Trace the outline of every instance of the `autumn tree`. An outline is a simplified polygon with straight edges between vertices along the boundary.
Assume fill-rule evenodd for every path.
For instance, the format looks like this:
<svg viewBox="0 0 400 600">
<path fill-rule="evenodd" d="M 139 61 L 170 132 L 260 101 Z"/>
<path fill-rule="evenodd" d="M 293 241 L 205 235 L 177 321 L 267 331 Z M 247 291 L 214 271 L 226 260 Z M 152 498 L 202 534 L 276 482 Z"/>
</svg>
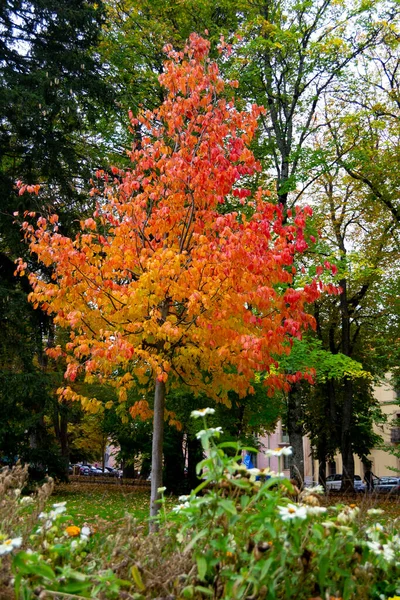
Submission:
<svg viewBox="0 0 400 600">
<path fill-rule="evenodd" d="M 317 280 L 296 289 L 292 287 L 295 254 L 307 248 L 303 230 L 309 209 L 297 210 L 287 220 L 281 207 L 268 202 L 269 192 L 260 188 L 253 194 L 239 182 L 248 180 L 259 168 L 248 146 L 255 133 L 260 108 L 254 106 L 248 111 L 239 111 L 223 97 L 224 85 L 215 63 L 208 61 L 209 43 L 194 33 L 184 53 L 171 50 L 159 81 L 166 89 L 166 99 L 158 109 L 141 113 L 138 119 L 146 134 L 131 152 L 132 167 L 127 173 L 114 169 L 115 179 L 99 197 L 93 218 L 85 219 L 75 239 L 63 235 L 57 215 L 39 216 L 37 228 L 25 221 L 24 228 L 32 251 L 42 263 L 55 269 L 50 282 L 32 273 L 32 302 L 53 314 L 56 325 L 71 329 L 65 377 L 73 381 L 82 371 L 89 380 L 110 381 L 118 390 L 120 402 L 124 402 L 131 386 L 154 386 L 151 515 L 157 514 L 158 489 L 162 482 L 163 423 L 166 412 L 167 391 L 181 385 L 227 404 L 230 389 L 242 396 L 252 392 L 251 382 L 257 372 L 263 372 L 268 393 L 300 375 L 284 376 L 276 373 L 277 357 L 290 352 L 290 341 L 314 322 L 304 307 L 320 295 Z M 149 404 L 143 399 L 136 406 L 136 412 L 150 412 Z M 222 211 L 229 199 L 236 199 L 238 210 Z M 87 408 L 96 410 L 97 399 L 80 399 Z M 253 210 L 248 218 L 238 209 L 245 203 Z M 76 397 L 68 387 L 62 392 L 63 398 Z M 25 266 L 21 259 L 18 269 L 23 273 Z"/>
</svg>

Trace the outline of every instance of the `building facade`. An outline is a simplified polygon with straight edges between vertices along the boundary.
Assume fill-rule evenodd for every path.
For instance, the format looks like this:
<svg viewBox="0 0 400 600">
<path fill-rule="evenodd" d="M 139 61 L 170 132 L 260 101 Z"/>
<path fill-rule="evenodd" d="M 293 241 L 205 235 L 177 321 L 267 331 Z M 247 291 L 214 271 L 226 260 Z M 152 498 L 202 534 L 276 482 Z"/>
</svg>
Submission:
<svg viewBox="0 0 400 600">
<path fill-rule="evenodd" d="M 371 470 L 378 477 L 395 475 L 396 470 L 400 475 L 400 457 L 390 453 L 389 448 L 398 449 L 400 455 L 400 425 L 395 423 L 395 419 L 400 419 L 400 401 L 399 394 L 392 386 L 388 376 L 382 384 L 375 386 L 374 393 L 381 407 L 382 411 L 386 416 L 386 423 L 374 426 L 375 431 L 383 438 L 382 447 L 372 449 L 368 459 L 371 463 Z M 289 459 L 285 457 L 279 459 L 275 457 L 267 458 L 264 453 L 268 449 L 275 449 L 290 445 L 288 436 L 280 421 L 274 433 L 259 438 L 260 450 L 256 460 L 257 467 L 261 469 L 269 466 L 273 471 L 283 471 L 285 476 L 289 477 Z M 318 480 L 318 461 L 312 459 L 312 450 L 309 438 L 305 436 L 303 440 L 305 482 L 309 483 Z M 327 475 L 338 473 L 342 473 L 342 462 L 341 455 L 337 454 L 331 462 L 327 464 Z M 365 468 L 360 458 L 355 455 L 355 474 L 364 477 Z"/>
</svg>

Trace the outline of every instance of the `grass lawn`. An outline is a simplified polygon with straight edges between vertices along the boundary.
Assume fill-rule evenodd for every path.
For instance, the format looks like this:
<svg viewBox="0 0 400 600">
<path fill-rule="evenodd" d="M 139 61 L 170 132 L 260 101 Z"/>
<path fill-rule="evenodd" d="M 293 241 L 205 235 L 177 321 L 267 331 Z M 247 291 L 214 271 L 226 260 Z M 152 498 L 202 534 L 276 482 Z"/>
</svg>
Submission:
<svg viewBox="0 0 400 600">
<path fill-rule="evenodd" d="M 112 483 L 97 483 L 82 481 L 74 481 L 68 484 L 57 485 L 49 503 L 67 501 L 67 514 L 72 516 L 71 523 L 80 526 L 87 524 L 96 530 L 113 530 L 126 513 L 129 513 L 139 520 L 145 522 L 148 517 L 149 511 L 150 487 L 137 485 L 123 485 Z M 349 504 L 354 504 L 360 507 L 360 516 L 367 513 L 369 508 L 381 508 L 386 512 L 378 517 L 374 517 L 370 519 L 383 523 L 400 517 L 400 497 L 357 494 L 352 496 L 344 496 L 339 493 L 321 497 L 322 505 Z M 166 500 L 167 509 L 177 503 L 177 498 L 171 497 Z"/>
<path fill-rule="evenodd" d="M 95 529 L 103 529 L 103 526 L 115 524 L 128 512 L 138 519 L 144 521 L 148 516 L 149 508 L 150 488 L 146 486 L 138 486 L 120 485 L 103 483 L 71 482 L 72 483 L 57 485 L 49 503 L 67 501 L 67 514 L 72 516 L 73 524 L 81 526 L 85 523 Z"/>
</svg>

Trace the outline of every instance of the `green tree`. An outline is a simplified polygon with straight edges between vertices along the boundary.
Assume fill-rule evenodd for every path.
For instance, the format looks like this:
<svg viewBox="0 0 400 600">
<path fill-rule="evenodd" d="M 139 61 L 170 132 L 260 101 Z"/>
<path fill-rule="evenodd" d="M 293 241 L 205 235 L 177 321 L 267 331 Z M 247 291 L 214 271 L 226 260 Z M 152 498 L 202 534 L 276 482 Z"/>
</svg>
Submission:
<svg viewBox="0 0 400 600">
<path fill-rule="evenodd" d="M 335 355 L 339 352 L 360 362 L 364 369 L 376 375 L 383 364 L 375 361 L 370 349 L 382 335 L 388 319 L 395 317 L 389 294 L 392 286 L 387 283 L 398 281 L 397 265 L 399 249 L 394 236 L 393 221 L 390 214 L 383 214 L 378 205 L 371 202 L 362 185 L 338 167 L 322 176 L 314 190 L 318 203 L 317 211 L 327 258 L 338 267 L 336 279 L 341 291 L 339 296 L 326 297 L 317 302 L 314 309 L 317 325 L 317 333 L 325 348 Z M 356 383 L 350 375 L 345 374 L 341 382 L 326 382 L 327 413 L 335 416 L 343 461 L 343 488 L 352 487 L 354 472 L 354 421 L 361 418 L 355 407 L 357 395 Z M 370 391 L 364 386 L 365 397 L 370 396 Z"/>
</svg>

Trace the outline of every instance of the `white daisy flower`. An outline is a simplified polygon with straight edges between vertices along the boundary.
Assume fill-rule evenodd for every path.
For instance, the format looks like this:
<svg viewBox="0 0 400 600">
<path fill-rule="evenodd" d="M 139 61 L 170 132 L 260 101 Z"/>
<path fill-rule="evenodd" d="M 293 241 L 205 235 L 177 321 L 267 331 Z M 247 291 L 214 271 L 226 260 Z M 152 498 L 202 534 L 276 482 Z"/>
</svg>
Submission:
<svg viewBox="0 0 400 600">
<path fill-rule="evenodd" d="M 78 545 L 78 541 L 75 539 L 73 539 L 70 545 L 70 548 L 73 552 L 73 550 L 77 549 Z"/>
<path fill-rule="evenodd" d="M 182 495 L 178 497 L 179 502 L 182 503 L 188 502 L 188 501 L 190 497 L 189 495 Z"/>
<path fill-rule="evenodd" d="M 307 511 L 305 506 L 297 505 L 290 503 L 286 506 L 279 506 L 278 509 L 281 519 L 285 521 L 296 519 L 300 519 L 304 520 L 307 516 Z"/>
<path fill-rule="evenodd" d="M 282 449 L 282 455 L 284 456 L 288 456 L 292 455 L 293 451 L 292 452 L 292 447 L 285 447 L 283 448 Z"/>
<path fill-rule="evenodd" d="M 205 436 L 209 437 L 214 435 L 218 437 L 223 431 L 221 427 L 218 427 L 214 428 L 209 428 L 206 430 L 201 430 L 197 433 L 196 434 L 196 439 L 200 439 Z"/>
<path fill-rule="evenodd" d="M 81 540 L 86 541 L 88 540 L 91 534 L 91 531 L 89 527 L 87 526 L 83 526 L 81 530 L 80 536 Z"/>
<path fill-rule="evenodd" d="M 208 407 L 207 408 L 195 410 L 191 412 L 191 417 L 195 418 L 204 417 L 207 415 L 216 413 L 215 412 L 215 409 Z"/>
<path fill-rule="evenodd" d="M 184 502 L 172 508 L 172 511 L 175 512 L 179 512 L 184 509 L 189 507 L 189 503 L 188 502 Z"/>
<path fill-rule="evenodd" d="M 375 508 L 372 508 L 367 511 L 367 514 L 372 516 L 384 514 L 384 510 Z"/>
<path fill-rule="evenodd" d="M 327 508 L 326 507 L 316 506 L 307 506 L 306 509 L 308 515 L 317 515 L 322 514 L 327 512 Z"/>
<path fill-rule="evenodd" d="M 256 468 L 252 467 L 254 468 L 251 468 L 247 469 L 247 473 L 251 475 L 252 476 L 259 476 L 261 473 L 260 469 Z"/>
<path fill-rule="evenodd" d="M 280 448 L 272 449 L 267 449 L 265 453 L 266 457 L 275 457 L 290 456 L 292 453 L 292 448 L 290 447 L 284 447 Z"/>
<path fill-rule="evenodd" d="M 65 503 L 60 503 L 58 504 L 53 504 L 53 510 L 51 510 L 48 516 L 49 516 L 49 518 L 53 520 L 57 518 L 58 516 L 66 511 L 66 508 Z"/>
<path fill-rule="evenodd" d="M 387 562 L 392 562 L 395 558 L 395 553 L 393 547 L 389 544 L 383 544 L 382 548 L 384 557 Z"/>
<path fill-rule="evenodd" d="M 304 493 L 309 494 L 324 494 L 324 490 L 325 491 L 322 485 L 315 485 L 317 486 L 306 488 L 305 487 Z"/>
<path fill-rule="evenodd" d="M 33 498 L 30 496 L 23 496 L 20 500 L 20 504 L 29 504 L 33 503 Z"/>
<path fill-rule="evenodd" d="M 373 541 L 367 541 L 366 543 L 370 550 L 376 554 L 380 555 L 382 551 L 382 547 L 380 543 L 381 542 Z"/>
<path fill-rule="evenodd" d="M 11 539 L 11 538 L 5 540 L 0 543 L 0 555 L 3 555 L 11 552 L 16 548 L 20 547 L 22 543 L 22 538 L 20 537 L 19 537 Z"/>
</svg>

